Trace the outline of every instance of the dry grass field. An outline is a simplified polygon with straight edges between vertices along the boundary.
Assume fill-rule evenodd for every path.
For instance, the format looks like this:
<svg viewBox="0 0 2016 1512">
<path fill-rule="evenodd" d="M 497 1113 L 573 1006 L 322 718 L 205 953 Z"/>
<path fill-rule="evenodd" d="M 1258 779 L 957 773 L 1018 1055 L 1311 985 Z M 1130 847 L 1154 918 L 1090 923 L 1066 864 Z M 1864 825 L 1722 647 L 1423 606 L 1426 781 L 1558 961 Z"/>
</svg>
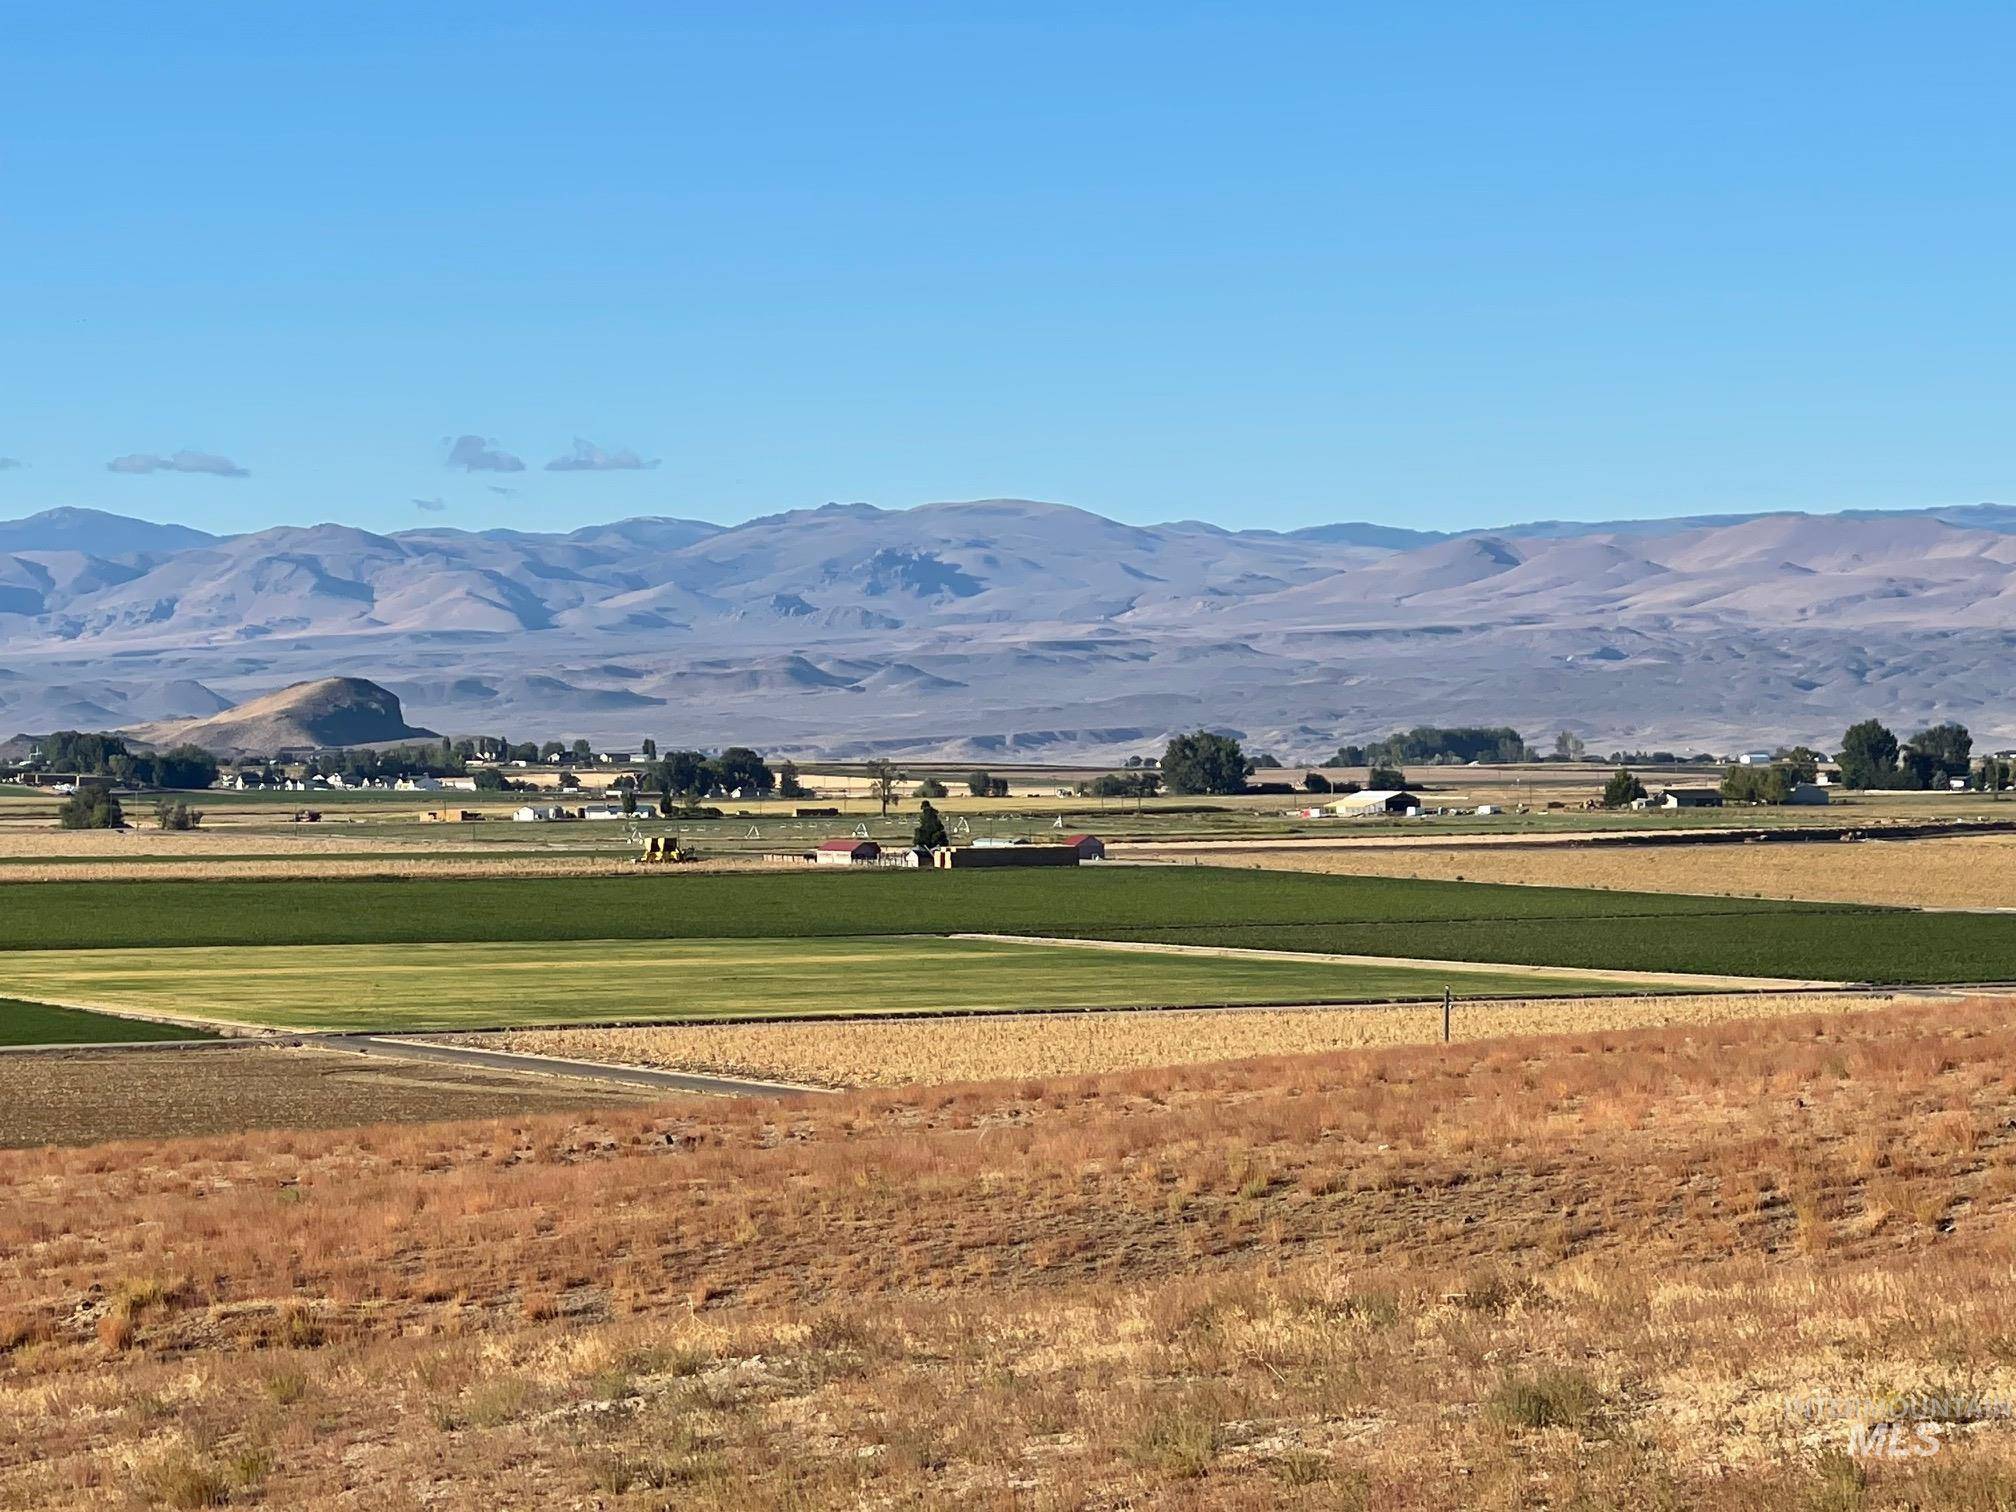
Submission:
<svg viewBox="0 0 2016 1512">
<path fill-rule="evenodd" d="M 2005 1001 L 1800 1016 L 841 1096 L 795 1107 L 702 1102 L 334 1134 L 273 1133 L 0 1155 L 0 1504 L 33 1508 L 239 1505 L 328 1508 L 992 1506 L 1073 1507 L 2007 1508 L 2016 1498 L 2016 1340 L 2006 1306 L 2016 1240 L 2016 1036 Z M 1850 1415 L 1885 1420 L 1919 1392 L 1942 1395 L 1927 1458 L 1851 1458 L 1847 1423 L 1800 1415 L 1814 1395 L 1868 1400 Z"/>
<path fill-rule="evenodd" d="M 1352 1008 L 1125 1012 L 991 1017 L 972 1021 L 928 1020 L 521 1030 L 443 1037 L 444 1042 L 584 1060 L 711 1072 L 825 1086 L 880 1086 L 1091 1074 L 1279 1055 L 1440 1042 L 1440 1006 L 1395 1005 Z M 1533 1034 L 1716 1023 L 1727 1019 L 1870 1010 L 1913 1000 L 1892 995 L 1762 993 L 1462 1002 L 1452 1011 L 1452 1039 L 1466 1041 Z"/>
<path fill-rule="evenodd" d="M 1379 876 L 1945 908 L 2016 908 L 2016 836 L 1992 835 L 1900 841 L 1636 846 L 1612 842 L 1590 844 L 1350 846 L 1215 851 L 1210 864 L 1345 875 Z M 1142 859 L 1193 860 L 1194 856 L 1144 847 L 1129 853 Z"/>
<path fill-rule="evenodd" d="M 637 1102 L 640 1094 L 618 1087 L 429 1064 L 406 1064 L 328 1050 L 241 1045 L 222 1050 L 161 1049 L 0 1054 L 0 1148 L 85 1144 L 120 1139 L 163 1139 L 257 1129 L 342 1127 L 375 1122 L 423 1122 L 572 1107 L 618 1106 Z"/>
</svg>

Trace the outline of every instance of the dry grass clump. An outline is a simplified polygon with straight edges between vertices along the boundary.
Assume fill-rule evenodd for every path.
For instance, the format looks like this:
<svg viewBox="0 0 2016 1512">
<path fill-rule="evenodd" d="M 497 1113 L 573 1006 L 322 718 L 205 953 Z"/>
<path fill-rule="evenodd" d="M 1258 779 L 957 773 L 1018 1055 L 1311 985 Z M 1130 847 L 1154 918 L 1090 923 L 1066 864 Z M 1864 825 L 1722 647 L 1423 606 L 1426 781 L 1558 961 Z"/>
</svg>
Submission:
<svg viewBox="0 0 2016 1512">
<path fill-rule="evenodd" d="M 2016 835 L 1985 835 L 1898 841 L 1635 845 L 1628 842 L 1373 844 L 1212 851 L 1210 864 L 1345 875 L 1377 876 L 1943 908 L 2002 908 L 2011 906 L 2007 879 L 2016 868 Z M 1193 860 L 1194 854 L 1141 849 L 1128 852 L 1143 859 Z"/>
<path fill-rule="evenodd" d="M 1851 1461 L 1845 1424 L 1795 1411 L 1808 1398 L 2016 1400 L 2006 1284 L 2016 1261 L 2016 1034 L 2007 1003 L 1969 1000 L 1848 1015 L 1805 1015 L 858 1094 L 788 1105 L 706 1102 L 461 1124 L 254 1135 L 0 1155 L 0 1447 L 0 1491 L 4 1506 L 205 1505 L 204 1496 L 290 1507 L 1009 1505 L 1177 1507 L 2007 1507 L 2016 1497 L 2016 1424 L 1992 1411 L 1951 1410 L 1931 1459 Z"/>
<path fill-rule="evenodd" d="M 445 1042 L 599 1062 L 652 1066 L 838 1087 L 1076 1075 L 1279 1055 L 1440 1042 L 1443 1027 L 1439 1004 L 1293 1010 L 1150 1011 L 911 1020 L 522 1030 L 440 1037 Z M 1452 1040 L 1474 1041 L 1514 1035 L 1716 1023 L 1727 1019 L 1854 1011 L 1896 1005 L 1909 997 L 1843 994 L 1734 994 L 1466 1001 L 1452 1010 Z"/>
</svg>

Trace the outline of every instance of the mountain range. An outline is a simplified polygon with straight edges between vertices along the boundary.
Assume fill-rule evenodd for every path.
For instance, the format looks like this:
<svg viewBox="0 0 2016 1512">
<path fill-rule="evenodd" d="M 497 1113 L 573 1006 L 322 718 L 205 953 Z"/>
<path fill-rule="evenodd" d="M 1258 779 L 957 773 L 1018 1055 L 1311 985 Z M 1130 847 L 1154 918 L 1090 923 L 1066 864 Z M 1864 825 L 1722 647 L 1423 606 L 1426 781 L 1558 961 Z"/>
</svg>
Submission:
<svg viewBox="0 0 2016 1512">
<path fill-rule="evenodd" d="M 1991 503 L 1922 511 L 1728 515 L 1594 523 L 1536 522 L 1459 535 L 1349 522 L 1281 533 L 1190 521 L 1136 527 L 1063 505 L 990 499 L 895 510 L 840 503 L 723 526 L 697 520 L 647 517 L 553 532 L 427 528 L 381 535 L 333 523 L 225 536 L 73 508 L 0 523 L 0 728 L 119 728 L 198 719 L 295 682 L 333 676 L 371 679 L 396 693 L 416 725 L 449 732 L 706 746 L 735 742 L 802 756 L 1108 760 L 1157 748 L 1169 732 L 1206 724 L 1291 759 L 1416 723 L 1512 723 L 1543 744 L 1565 727 L 1597 747 L 1727 748 L 1792 739 L 1829 747 L 1857 717 L 1912 727 L 1954 717 L 1997 744 L 2016 743 L 2016 508 Z"/>
</svg>

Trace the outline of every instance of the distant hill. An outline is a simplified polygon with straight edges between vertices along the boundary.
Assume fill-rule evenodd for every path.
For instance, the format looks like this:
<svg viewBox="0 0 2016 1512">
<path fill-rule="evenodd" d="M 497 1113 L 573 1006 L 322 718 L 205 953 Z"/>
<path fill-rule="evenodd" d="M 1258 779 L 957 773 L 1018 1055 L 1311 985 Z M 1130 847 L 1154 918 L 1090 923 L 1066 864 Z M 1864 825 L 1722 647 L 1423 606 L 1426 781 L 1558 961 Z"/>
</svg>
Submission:
<svg viewBox="0 0 2016 1512">
<path fill-rule="evenodd" d="M 1826 746 L 1862 716 L 1912 728 L 1955 718 L 1998 747 L 2016 744 L 2016 508 L 1991 504 L 1820 514 L 1763 511 L 1645 521 L 1545 522 L 1450 534 L 1344 521 L 1286 533 L 1186 521 L 1137 526 L 1053 502 L 987 499 L 888 510 L 857 502 L 789 511 L 722 528 L 696 518 L 650 517 L 540 531 L 428 528 L 382 534 L 331 523 L 222 537 L 69 509 L 0 525 L 0 730 L 148 728 L 236 749 L 413 738 L 395 694 L 420 722 L 455 734 L 761 747 L 779 754 L 1112 760 L 1155 752 L 1170 732 L 1209 723 L 1289 760 L 1421 724 L 1511 724 L 1546 743 L 1565 726 L 1600 748 L 1741 749 L 1784 741 Z M 218 707 L 338 671 L 376 695 L 341 694 L 329 709 Z"/>
<path fill-rule="evenodd" d="M 438 739 L 437 732 L 407 725 L 398 696 L 371 681 L 347 677 L 333 677 L 297 683 L 204 718 L 137 726 L 130 733 L 155 746 L 192 743 L 218 753 L 268 754 L 288 749 L 365 746 L 411 739 Z"/>
<path fill-rule="evenodd" d="M 172 552 L 215 541 L 215 536 L 178 524 L 159 524 L 91 509 L 59 507 L 13 521 L 0 522 L 0 554 L 26 551 L 77 552 L 104 558 L 117 558 L 139 554 Z"/>
</svg>

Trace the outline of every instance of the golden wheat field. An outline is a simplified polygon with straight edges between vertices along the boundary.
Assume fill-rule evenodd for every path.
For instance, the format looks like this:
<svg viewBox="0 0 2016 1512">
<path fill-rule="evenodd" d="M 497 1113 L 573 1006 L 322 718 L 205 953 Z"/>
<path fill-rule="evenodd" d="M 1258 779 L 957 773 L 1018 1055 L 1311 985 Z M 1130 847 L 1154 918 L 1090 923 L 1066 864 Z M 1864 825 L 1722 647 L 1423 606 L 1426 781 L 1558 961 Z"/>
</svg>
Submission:
<svg viewBox="0 0 2016 1512">
<path fill-rule="evenodd" d="M 0 1155 L 0 1505 L 39 1508 L 258 1506 L 321 1509 L 976 1507 L 1115 1508 L 2005 1509 L 2016 1502 L 2016 1339 L 2006 1314 L 2016 1258 L 2016 1037 L 2006 1000 L 1781 1017 L 838 1096 L 790 1105 L 697 1101 L 441 1125 L 263 1133 Z M 1868 1455 L 1867 1425 L 1902 1419 L 1936 1446 L 1929 1456 Z"/>
<path fill-rule="evenodd" d="M 870 1021 L 509 1031 L 442 1038 L 450 1042 L 543 1055 L 771 1078 L 817 1086 L 876 1086 L 1099 1073 L 1277 1055 L 1439 1042 L 1443 1028 L 1440 1006 L 1397 1005 L 1338 1009 L 1165 1011 L 975 1017 L 969 1020 Z M 1813 994 L 1698 994 L 1681 996 L 1506 1000 L 1458 1003 L 1451 1012 L 1451 1039 L 1470 1041 L 1514 1035 L 1717 1023 L 1726 1019 L 1867 1010 L 1907 1000 L 1889 995 Z"/>
<path fill-rule="evenodd" d="M 2016 908 L 2016 836 L 1994 835 L 1891 841 L 1718 844 L 1711 845 L 1525 844 L 1374 845 L 1214 851 L 1210 864 L 1359 875 L 1949 908 Z M 1187 853 L 1160 853 L 1145 847 L 1129 853 L 1143 859 L 1193 860 Z"/>
</svg>

